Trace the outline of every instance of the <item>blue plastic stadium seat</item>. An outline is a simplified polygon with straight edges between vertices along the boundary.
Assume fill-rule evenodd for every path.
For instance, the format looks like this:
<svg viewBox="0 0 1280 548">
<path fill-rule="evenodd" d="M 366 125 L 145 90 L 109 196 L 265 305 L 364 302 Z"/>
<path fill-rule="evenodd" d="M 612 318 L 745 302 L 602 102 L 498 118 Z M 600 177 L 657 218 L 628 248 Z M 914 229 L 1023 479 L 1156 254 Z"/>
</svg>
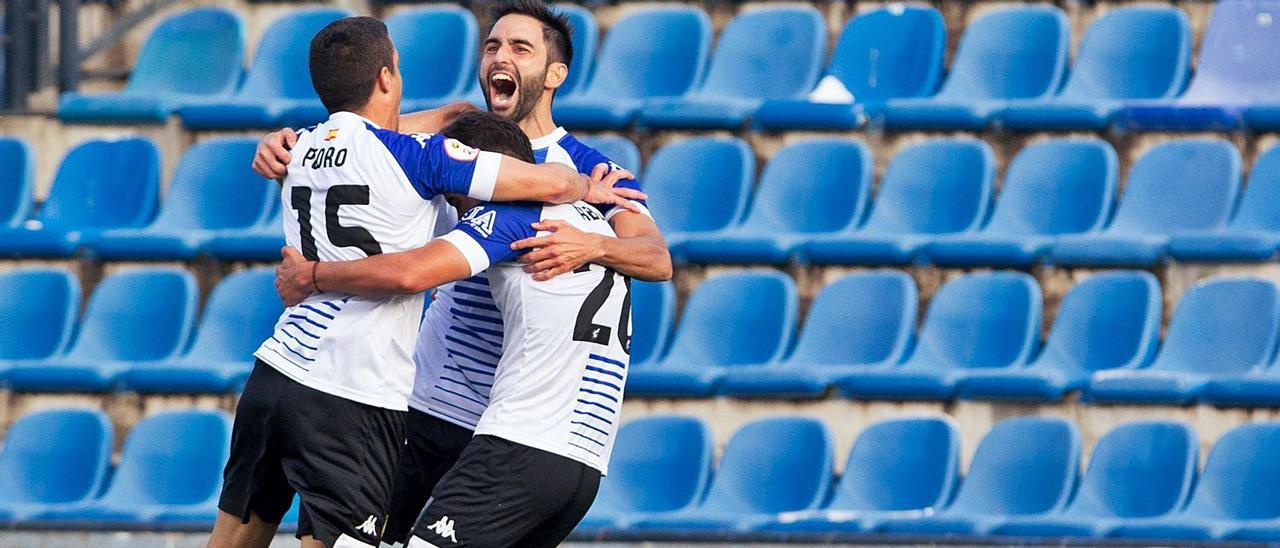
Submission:
<svg viewBox="0 0 1280 548">
<path fill-rule="evenodd" d="M 834 380 L 839 392 L 850 397 L 877 399 L 948 399 L 955 395 L 957 385 L 973 371 L 1014 369 L 1024 366 L 1038 349 L 1041 322 L 1042 298 L 1039 286 L 1031 276 L 1017 272 L 972 273 L 949 282 L 941 288 L 931 301 L 923 322 L 915 349 L 901 366 L 854 372 Z"/>
<path fill-rule="evenodd" d="M 129 228 L 105 230 L 89 239 L 85 244 L 96 257 L 109 260 L 189 260 L 195 257 L 202 245 L 220 229 L 247 229 L 261 223 L 272 214 L 279 199 L 279 187 L 253 173 L 247 160 L 253 156 L 257 141 L 249 138 L 219 138 L 199 142 L 185 153 L 176 171 L 168 193 L 154 222 L 144 228 Z"/>
<path fill-rule="evenodd" d="M 789 348 L 795 329 L 798 298 L 794 282 L 784 273 L 747 271 L 725 274 L 708 279 L 697 288 L 686 303 L 680 324 L 673 336 L 671 347 L 662 361 L 646 366 L 633 366 L 627 380 L 627 393 L 633 395 L 674 396 L 710 396 L 726 368 L 765 364 L 779 360 Z"/>
<path fill-rule="evenodd" d="M 238 272 L 227 277 L 216 286 L 210 296 L 190 350 L 185 355 L 172 361 L 140 365 L 121 373 L 121 380 L 127 388 L 141 392 L 224 392 L 241 388 L 254 363 L 253 353 L 262 342 L 271 336 L 283 308 L 274 290 L 274 270 L 267 268 L 258 268 Z"/>
<path fill-rule="evenodd" d="M 793 143 L 777 153 L 765 167 L 749 212 L 742 225 L 725 230 L 688 236 L 679 249 L 681 258 L 694 263 L 760 263 L 783 264 L 789 261 L 800 242 L 809 235 L 843 231 L 861 220 L 868 206 L 873 181 L 874 161 L 871 153 L 862 142 L 843 139 L 814 139 Z"/>
<path fill-rule="evenodd" d="M 568 75 L 556 93 L 557 100 L 582 91 L 593 69 L 600 31 L 595 18 L 591 11 L 585 7 L 567 3 L 557 3 L 553 7 L 556 11 L 565 15 L 569 20 L 571 27 L 571 41 L 574 53 Z"/>
<path fill-rule="evenodd" d="M 33 192 L 35 185 L 35 159 L 31 149 L 27 142 L 17 137 L 0 137 L 0 227 L 15 227 L 27 219 L 30 213 L 33 199 Z"/>
<path fill-rule="evenodd" d="M 229 456 L 231 418 L 223 411 L 185 410 L 159 413 L 143 419 L 130 432 L 124 443 L 119 463 L 107 489 L 101 498 L 70 507 L 42 512 L 35 518 L 40 521 L 90 523 L 107 526 L 111 524 L 152 525 L 206 523 L 211 526 L 217 514 L 217 503 L 222 482 L 222 470 Z"/>
<path fill-rule="evenodd" d="M 595 149 L 611 161 L 638 176 L 642 173 L 641 156 L 636 146 L 630 139 L 621 136 L 603 135 L 585 135 L 577 138 L 584 144 Z"/>
<path fill-rule="evenodd" d="M 987 534 L 1009 518 L 1017 516 L 1043 516 L 1057 514 L 1067 505 L 1077 482 L 1081 448 L 1080 434 L 1073 423 L 1059 418 L 1041 417 L 1023 417 L 1001 421 L 983 438 L 973 456 L 967 473 L 954 499 L 946 509 L 931 515 L 884 520 L 877 530 L 892 533 L 937 534 L 943 533 L 977 535 Z"/>
<path fill-rule="evenodd" d="M 670 282 L 654 282 L 632 281 L 631 285 L 632 321 L 631 325 L 632 331 L 629 341 L 630 362 L 631 368 L 642 367 L 663 357 L 669 340 L 675 316 L 676 296 L 674 285 Z"/>
<path fill-rule="evenodd" d="M 1143 154 L 1130 170 L 1128 180 L 1112 220 L 1105 229 L 1092 233 L 1060 236 L 1051 248 L 1048 260 L 1063 266 L 1151 266 L 1162 260 L 1171 235 L 1183 231 L 1220 229 L 1225 226 L 1236 201 L 1241 179 L 1241 157 L 1235 146 L 1221 139 L 1184 139 L 1162 143 Z"/>
<path fill-rule="evenodd" d="M 1280 146 L 1274 146 L 1259 157 L 1250 173 L 1234 215 L 1226 227 L 1217 230 L 1183 231 L 1174 235 L 1168 246 L 1168 254 L 1175 259 L 1190 261 L 1222 262 L 1229 261 L 1265 261 L 1271 259 L 1280 245 L 1280 208 L 1276 207 L 1280 200 Z"/>
<path fill-rule="evenodd" d="M 49 268 L 25 268 L 0 274 L 0 364 L 0 382 L 5 379 L 9 360 L 41 360 L 58 356 L 64 351 L 72 337 L 80 307 L 81 288 L 76 278 L 64 270 Z"/>
<path fill-rule="evenodd" d="M 1168 328 L 1164 342 L 1152 364 L 1147 368 L 1107 370 L 1094 373 L 1086 389 L 1087 398 L 1097 402 L 1158 403 L 1187 404 L 1199 398 L 1210 380 L 1228 379 L 1258 372 L 1272 360 L 1280 325 L 1280 293 L 1272 283 L 1261 279 L 1224 277 L 1207 280 L 1194 285 L 1182 298 Z"/>
<path fill-rule="evenodd" d="M 813 6 L 791 6 L 765 7 L 745 12 L 733 18 L 721 32 L 703 86 L 686 96 L 652 100 L 640 112 L 639 124 L 650 128 L 739 129 L 767 99 L 800 99 L 814 87 L 820 74 L 827 48 L 827 31 L 824 19 Z"/>
<path fill-rule="evenodd" d="M 1041 258 L 1059 235 L 1098 231 L 1110 216 L 1117 183 L 1118 161 L 1114 149 L 1104 140 L 1089 138 L 1064 138 L 1044 141 L 1024 148 L 1010 163 L 990 221 L 978 232 L 939 236 L 923 248 L 924 257 L 934 264 L 950 266 L 996 266 L 1029 267 Z"/>
<path fill-rule="evenodd" d="M 330 8 L 307 8 L 293 10 L 276 21 L 266 30 L 255 49 L 254 59 L 242 86 L 235 95 L 225 100 L 185 106 L 177 110 L 186 128 L 197 130 L 269 128 L 305 121 L 296 116 L 288 116 L 287 112 L 300 106 L 305 113 L 313 114 L 319 101 L 311 82 L 308 59 L 310 38 L 329 23 L 351 14 L 345 10 Z"/>
<path fill-rule="evenodd" d="M 97 410 L 58 409 L 24 415 L 10 426 L 0 447 L 0 523 L 22 521 L 44 510 L 77 504 L 97 496 L 108 475 L 113 441 L 112 426 L 105 413 Z"/>
<path fill-rule="evenodd" d="M 695 7 L 679 5 L 665 5 L 635 11 L 616 22 L 606 35 L 589 82 L 581 92 L 557 101 L 554 107 L 554 119 L 567 127 L 581 129 L 620 129 L 630 126 L 645 101 L 654 98 L 683 96 L 700 82 L 706 65 L 711 42 L 711 21 L 704 11 Z"/>
<path fill-rule="evenodd" d="M 825 287 L 813 300 L 795 349 L 789 357 L 780 363 L 729 368 L 725 371 L 717 392 L 722 395 L 741 397 L 817 397 L 824 395 L 834 380 L 866 371 L 894 367 L 907 355 L 913 342 L 918 311 L 918 292 L 913 279 L 905 272 L 885 270 L 848 275 Z"/>
<path fill-rule="evenodd" d="M 1152 5 L 1115 8 L 1106 12 L 1089 27 L 1082 39 L 1070 77 L 1060 94 L 1049 98 L 1012 101 L 995 116 L 1004 127 L 1022 130 L 1102 130 L 1108 128 L 1127 100 L 1168 100 L 1182 91 L 1190 71 L 1191 27 L 1186 13 L 1176 7 Z"/>
<path fill-rule="evenodd" d="M 150 123 L 163 124 L 174 111 L 183 106 L 230 98 L 240 82 L 244 57 L 244 24 L 235 12 L 221 7 L 201 7 L 182 12 L 163 21 L 148 38 L 123 90 L 113 93 L 64 93 L 59 102 L 58 117 L 64 121 L 98 123 Z"/>
<path fill-rule="evenodd" d="M 600 490 L 590 510 L 578 526 L 580 530 L 599 529 L 625 529 L 632 522 L 653 515 L 689 511 L 701 502 L 710 479 L 713 453 L 712 436 L 708 428 L 700 419 L 680 416 L 651 416 L 629 422 L 620 428 L 618 440 L 612 452 L 609 475 L 601 483 Z"/>
<path fill-rule="evenodd" d="M 283 222 L 284 208 L 277 203 L 272 216 L 262 223 L 246 229 L 226 229 L 214 231 L 211 237 L 204 244 L 200 252 L 222 260 L 271 261 L 281 260 L 280 250 L 286 243 L 283 232 Z"/>
<path fill-rule="evenodd" d="M 865 223 L 836 233 L 810 235 L 798 250 L 798 260 L 821 264 L 906 264 L 915 260 L 921 248 L 938 235 L 974 231 L 987 215 L 995 176 L 995 158 L 990 146 L 983 141 L 969 138 L 932 139 L 909 147 L 896 155 L 890 162 Z"/>
<path fill-rule="evenodd" d="M 695 137 L 664 146 L 655 153 L 648 163 L 643 180 L 649 206 L 674 258 L 679 259 L 682 243 L 691 233 L 718 234 L 725 229 L 740 222 L 746 210 L 755 176 L 755 158 L 751 147 L 741 139 L 729 137 Z M 709 196 L 716 196 L 716 207 L 706 207 L 704 199 Z"/>
<path fill-rule="evenodd" d="M 923 97 L 934 93 L 941 78 L 946 47 L 946 28 L 941 14 L 932 7 L 894 4 L 860 14 L 847 23 L 835 47 L 824 81 L 814 93 L 824 94 L 823 85 L 835 80 L 852 95 L 852 102 L 828 102 L 834 98 L 780 99 L 765 101 L 753 119 L 758 127 L 771 130 L 804 129 L 853 129 L 864 124 L 866 112 L 878 112 L 889 99 Z"/>
<path fill-rule="evenodd" d="M 154 214 L 159 186 L 160 155 L 152 141 L 139 138 L 128 138 L 114 141 L 94 140 L 83 143 L 72 149 L 62 161 L 48 196 L 35 218 L 18 226 L 0 227 L 0 256 L 61 258 L 74 255 L 86 239 L 91 239 L 98 231 L 114 228 L 139 227 L 149 222 Z"/>
<path fill-rule="evenodd" d="M 412 8 L 397 12 L 386 19 L 388 31 L 400 55 L 404 86 L 401 111 L 409 112 L 434 108 L 453 100 L 461 99 L 473 85 L 476 77 L 477 53 L 480 49 L 478 25 L 472 12 L 461 7 L 444 5 Z M 327 119 L 327 113 L 321 104 L 320 110 L 310 115 L 316 121 Z"/>
<path fill-rule="evenodd" d="M 631 524 L 631 528 L 676 531 L 699 530 L 748 530 L 782 512 L 817 509 L 828 494 L 832 483 L 833 455 L 830 433 L 820 421 L 805 417 L 773 417 L 752 422 L 740 428 L 726 444 L 704 501 L 695 508 L 647 517 Z"/>
<path fill-rule="evenodd" d="M 14 360 L 5 376 L 12 389 L 25 391 L 103 391 L 112 388 L 120 372 L 143 362 L 172 359 L 186 346 L 194 317 L 197 289 L 193 276 L 182 268 L 152 268 L 131 270 L 109 276 L 99 283 L 88 303 L 80 329 L 69 351 L 64 355 L 46 359 Z"/>
<path fill-rule="evenodd" d="M 1128 102 L 1116 120 L 1126 129 L 1147 130 L 1228 130 L 1237 128 L 1242 124 L 1246 108 L 1252 105 L 1259 105 L 1256 115 L 1249 117 L 1249 123 L 1258 129 L 1266 129 L 1279 120 L 1280 108 L 1268 115 L 1268 108 L 1260 104 L 1280 103 L 1280 27 L 1274 24 L 1273 18 L 1280 13 L 1280 2 L 1273 0 L 1244 0 L 1216 3 L 1202 36 L 1195 74 L 1183 95 L 1172 99 Z"/>
<path fill-rule="evenodd" d="M 830 502 L 823 510 L 785 512 L 778 515 L 777 520 L 760 526 L 763 530 L 798 532 L 863 532 L 877 529 L 881 519 L 928 515 L 942 509 L 950 499 L 959 480 L 959 435 L 952 424 L 944 418 L 921 417 L 889 420 L 872 425 L 861 433 L 854 444 Z"/>
<path fill-rule="evenodd" d="M 995 530 L 994 534 L 1024 537 L 1101 537 L 1130 520 L 1165 516 L 1177 511 L 1186 503 L 1196 479 L 1199 450 L 1195 433 L 1185 423 L 1153 421 L 1124 424 L 1110 431 L 1099 440 L 1090 456 L 1088 467 L 1071 504 L 1061 514 L 1010 519 Z"/>
<path fill-rule="evenodd" d="M 1067 392 L 1081 389 L 1094 371 L 1117 369 L 1135 369 L 1147 366 L 1158 348 L 1163 294 L 1157 281 L 1151 273 L 1119 271 L 1096 274 L 1071 288 L 1062 301 L 1043 350 L 1028 367 L 997 370 L 973 370 L 958 386 L 958 397 L 969 399 L 1023 399 L 1053 401 L 1061 400 Z"/>
<path fill-rule="evenodd" d="M 1066 73 L 1070 38 L 1067 18 L 1059 8 L 1046 5 L 996 8 L 969 24 L 962 37 L 947 79 L 938 94 L 930 98 L 889 99 L 883 111 L 883 122 L 886 127 L 897 129 L 980 129 L 986 126 L 993 115 L 1009 101 L 1047 98 L 1057 91 Z"/>
</svg>

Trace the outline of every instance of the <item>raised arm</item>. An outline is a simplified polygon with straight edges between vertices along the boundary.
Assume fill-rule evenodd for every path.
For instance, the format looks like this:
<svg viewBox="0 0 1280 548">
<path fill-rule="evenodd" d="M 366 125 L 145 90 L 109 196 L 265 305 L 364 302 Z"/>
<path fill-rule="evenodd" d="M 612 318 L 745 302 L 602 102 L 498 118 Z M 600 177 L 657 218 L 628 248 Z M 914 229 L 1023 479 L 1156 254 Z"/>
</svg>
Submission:
<svg viewBox="0 0 1280 548">
<path fill-rule="evenodd" d="M 410 113 L 401 115 L 399 121 L 399 131 L 406 133 L 439 133 L 460 115 L 467 112 L 478 111 L 479 109 L 467 101 L 455 101 L 434 109 Z"/>
</svg>

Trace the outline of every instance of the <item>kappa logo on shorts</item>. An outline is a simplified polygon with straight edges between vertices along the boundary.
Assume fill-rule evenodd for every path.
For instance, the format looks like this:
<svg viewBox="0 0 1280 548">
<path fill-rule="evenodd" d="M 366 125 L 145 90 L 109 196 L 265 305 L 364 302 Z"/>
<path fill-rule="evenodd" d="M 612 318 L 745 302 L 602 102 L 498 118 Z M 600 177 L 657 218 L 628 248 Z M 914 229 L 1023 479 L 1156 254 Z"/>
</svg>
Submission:
<svg viewBox="0 0 1280 548">
<path fill-rule="evenodd" d="M 442 538 L 446 539 L 455 544 L 459 543 L 455 535 L 454 521 L 447 516 L 443 516 L 435 523 L 427 528 Z"/>
<path fill-rule="evenodd" d="M 376 536 L 378 531 L 377 524 L 377 516 L 370 515 L 361 525 L 356 526 L 357 530 L 367 535 Z"/>
</svg>

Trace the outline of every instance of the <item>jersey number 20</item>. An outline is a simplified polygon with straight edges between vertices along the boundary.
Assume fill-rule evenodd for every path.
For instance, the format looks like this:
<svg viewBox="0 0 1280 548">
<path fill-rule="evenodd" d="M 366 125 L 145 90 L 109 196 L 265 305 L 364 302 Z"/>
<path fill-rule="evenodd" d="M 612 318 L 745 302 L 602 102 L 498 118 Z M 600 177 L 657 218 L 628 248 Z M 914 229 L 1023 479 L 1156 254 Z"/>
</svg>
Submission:
<svg viewBox="0 0 1280 548">
<path fill-rule="evenodd" d="M 595 316 L 609 298 L 615 281 L 615 271 L 611 268 L 604 268 L 604 274 L 599 283 L 587 296 L 577 315 L 574 330 L 573 340 L 607 345 L 614 329 L 608 326 L 593 323 Z M 630 354 L 631 331 L 630 327 L 631 307 L 630 278 L 623 276 L 623 280 L 626 288 L 617 325 L 617 340 L 625 353 Z M 591 265 L 585 265 L 574 272 L 583 272 L 588 271 Z"/>
<path fill-rule="evenodd" d="M 365 252 L 367 257 L 382 253 L 380 244 L 367 229 L 356 226 L 341 226 L 338 216 L 339 207 L 345 205 L 368 205 L 370 201 L 370 187 L 366 185 L 334 185 L 327 191 L 325 213 L 326 234 L 330 243 L 336 247 L 356 247 Z M 297 211 L 302 252 L 305 258 L 311 261 L 319 261 L 311 220 L 311 205 L 312 187 L 293 187 L 291 191 L 291 207 Z"/>
</svg>

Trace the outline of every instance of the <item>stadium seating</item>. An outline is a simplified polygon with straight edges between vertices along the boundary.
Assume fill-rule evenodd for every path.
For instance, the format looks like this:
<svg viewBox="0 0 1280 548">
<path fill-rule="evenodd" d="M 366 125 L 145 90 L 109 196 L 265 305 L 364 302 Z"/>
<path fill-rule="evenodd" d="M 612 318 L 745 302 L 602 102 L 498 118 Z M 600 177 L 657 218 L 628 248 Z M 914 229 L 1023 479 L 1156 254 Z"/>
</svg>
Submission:
<svg viewBox="0 0 1280 548">
<path fill-rule="evenodd" d="M 1106 370 L 1094 373 L 1086 388 L 1086 394 L 1092 401 L 1105 402 L 1186 404 L 1197 400 L 1210 380 L 1238 376 L 1259 371 L 1272 360 L 1280 326 L 1280 294 L 1272 283 L 1261 279 L 1223 277 L 1206 280 L 1195 285 L 1184 295 L 1167 330 L 1164 342 L 1151 365 L 1147 368 Z"/>
<path fill-rule="evenodd" d="M 286 244 L 283 232 L 283 217 L 285 208 L 277 205 L 272 216 L 262 223 L 245 229 L 224 229 L 215 231 L 202 247 L 200 252 L 221 260 L 236 261 L 277 261 L 281 259 L 280 249 Z"/>
<path fill-rule="evenodd" d="M 741 127 L 766 99 L 800 99 L 817 83 L 827 46 L 825 22 L 817 10 L 810 6 L 761 7 L 745 12 L 731 20 L 721 32 L 704 81 L 699 89 L 684 96 L 650 100 L 640 113 L 639 124 L 650 128 L 733 129 Z"/>
<path fill-rule="evenodd" d="M 933 94 L 941 78 L 946 47 L 946 28 L 941 14 L 933 7 L 894 4 L 862 13 L 850 20 L 844 28 L 833 52 L 827 74 L 807 99 L 772 99 L 765 102 L 754 116 L 755 125 L 766 130 L 808 129 L 853 129 L 863 125 L 868 112 L 879 112 L 886 101 L 899 98 L 923 97 Z"/>
<path fill-rule="evenodd" d="M 959 480 L 959 435 L 949 420 L 929 417 L 888 420 L 874 424 L 861 433 L 854 444 L 829 504 L 822 510 L 782 512 L 776 520 L 760 525 L 763 530 L 798 532 L 865 532 L 877 529 L 881 519 L 928 515 L 941 509 L 950 499 Z"/>
<path fill-rule="evenodd" d="M 112 426 L 105 413 L 97 410 L 57 409 L 27 414 L 14 422 L 5 434 L 0 449 L 0 524 L 28 519 L 34 514 L 52 507 L 76 505 L 97 496 L 108 476 L 113 441 Z"/>
<path fill-rule="evenodd" d="M 186 127 L 193 130 L 237 129 L 248 128 L 271 128 L 303 122 L 298 127 L 319 121 L 291 119 L 288 111 L 302 106 L 302 115 L 314 114 L 319 99 L 312 87 L 308 62 L 309 40 L 299 40 L 299 36 L 312 36 L 330 22 L 351 14 L 345 10 L 329 8 L 304 8 L 293 10 L 274 22 L 262 36 L 256 48 L 253 62 L 238 92 L 228 99 L 181 107 L 177 111 Z"/>
<path fill-rule="evenodd" d="M 123 90 L 112 93 L 65 93 L 61 98 L 58 110 L 58 117 L 67 122 L 110 123 L 145 123 L 164 124 L 173 112 L 182 106 L 227 99 L 234 93 L 240 81 L 245 50 L 244 24 L 235 12 L 221 7 L 201 7 L 188 10 L 168 18 L 155 29 L 144 45 Z"/>
<path fill-rule="evenodd" d="M 582 143 L 598 151 L 611 161 L 638 176 L 643 173 L 640 153 L 636 146 L 630 139 L 619 136 L 595 135 L 577 136 Z"/>
<path fill-rule="evenodd" d="M 1241 160 L 1238 150 L 1228 142 L 1217 139 L 1184 139 L 1162 143 L 1143 154 L 1130 170 L 1128 180 L 1113 219 L 1104 230 L 1093 233 L 1061 236 L 1052 247 L 1047 261 L 1064 266 L 1151 266 L 1164 259 L 1166 245 L 1174 232 L 1219 229 L 1225 226 L 1235 203 L 1240 184 Z"/>
<path fill-rule="evenodd" d="M 811 418 L 797 417 L 773 417 L 752 422 L 740 428 L 726 444 L 704 501 L 698 507 L 646 517 L 632 524 L 632 528 L 666 530 L 746 530 L 773 519 L 776 513 L 815 509 L 825 500 L 831 486 L 833 453 L 829 431 L 821 422 Z"/>
<path fill-rule="evenodd" d="M 924 246 L 922 252 L 929 262 L 941 266 L 988 266 L 1027 267 L 1037 263 L 1059 235 L 1088 233 L 1099 230 L 1109 218 L 1117 184 L 1118 160 L 1114 149 L 1105 141 L 1088 138 L 1064 138 L 1047 140 L 1022 149 L 1007 168 L 1003 185 L 990 220 L 980 231 L 965 233 L 940 235 Z"/>
<path fill-rule="evenodd" d="M 572 29 L 571 38 L 574 55 L 566 79 L 557 91 L 557 99 L 562 98 L 581 91 L 593 69 L 600 30 L 592 12 L 584 7 L 566 3 L 555 4 L 554 9 L 568 17 Z"/>
<path fill-rule="evenodd" d="M 669 144 L 656 152 L 648 162 L 643 180 L 649 206 L 656 214 L 655 219 L 662 231 L 674 258 L 678 259 L 683 241 L 688 237 L 699 233 L 714 234 L 740 222 L 746 210 L 755 176 L 755 156 L 750 146 L 738 138 L 698 137 Z M 716 196 L 716 207 L 707 207 L 703 200 L 709 196 Z"/>
<path fill-rule="evenodd" d="M 942 287 L 930 302 L 914 350 L 901 365 L 862 371 L 836 379 L 835 384 L 841 393 L 850 397 L 873 399 L 948 399 L 955 396 L 957 385 L 973 371 L 1010 369 L 1024 366 L 1038 349 L 1041 322 L 1042 298 L 1039 286 L 1030 276 L 1017 272 L 972 273 L 951 281 Z"/>
<path fill-rule="evenodd" d="M 99 231 L 112 228 L 137 227 L 150 221 L 154 213 L 159 186 L 159 153 L 151 141 L 139 138 L 128 138 L 113 141 L 92 139 L 73 148 L 62 161 L 47 198 L 35 217 L 19 225 L 0 227 L 0 257 L 70 257 L 79 249 L 84 239 L 90 239 Z"/>
<path fill-rule="evenodd" d="M 1145 367 L 1153 357 L 1159 342 L 1162 302 L 1161 288 L 1150 273 L 1117 271 L 1096 274 L 1071 288 L 1061 303 L 1043 349 L 1027 367 L 972 370 L 959 384 L 958 397 L 972 399 L 1024 399 L 1057 401 L 1067 393 L 1082 388 L 1094 371 L 1120 369 L 1130 370 Z"/>
<path fill-rule="evenodd" d="M 968 471 L 953 500 L 947 508 L 929 515 L 885 519 L 877 529 L 883 532 L 925 534 L 988 534 L 1003 522 L 1015 516 L 1047 516 L 1060 512 L 1070 499 L 1076 485 L 1081 448 L 1080 434 L 1072 423 L 1059 418 L 1039 417 L 1022 417 L 1001 421 L 984 437 L 974 453 Z"/>
<path fill-rule="evenodd" d="M 1058 95 L 1046 98 L 1011 101 L 994 116 L 1003 127 L 1021 130 L 1106 130 L 1126 100 L 1169 99 L 1181 92 L 1189 73 L 1191 27 L 1185 12 L 1171 6 L 1140 5 L 1109 10 L 1093 22 L 1085 34 L 1067 83 Z"/>
<path fill-rule="evenodd" d="M 670 333 L 675 316 L 676 300 L 675 288 L 671 282 L 653 282 L 631 281 L 632 324 L 632 330 L 628 345 L 631 368 L 643 367 L 662 358 L 670 338 Z"/>
<path fill-rule="evenodd" d="M 894 367 L 902 360 L 912 346 L 918 309 L 918 295 L 915 283 L 907 273 L 895 271 L 877 271 L 848 275 L 828 285 L 814 298 L 793 352 L 781 363 L 727 368 L 717 390 L 719 394 L 738 397 L 822 397 L 836 379 Z"/>
<path fill-rule="evenodd" d="M 73 334 L 80 307 L 81 289 L 77 279 L 64 270 L 52 268 L 28 267 L 0 274 L 0 380 L 3 380 L 8 360 L 41 360 L 57 356 L 64 351 Z"/>
<path fill-rule="evenodd" d="M 1280 147 L 1274 146 L 1259 157 L 1251 170 L 1234 215 L 1226 226 L 1216 230 L 1184 231 L 1174 235 L 1168 246 L 1168 254 L 1177 260 L 1211 262 L 1252 261 L 1265 261 L 1271 259 L 1280 245 L 1280 207 L 1275 206 L 1280 203 Z"/>
<path fill-rule="evenodd" d="M 1057 515 L 1012 518 L 995 530 L 994 534 L 1026 537 L 1103 537 L 1115 528 L 1132 520 L 1164 516 L 1182 509 L 1196 480 L 1198 453 L 1196 435 L 1187 425 L 1175 422 L 1152 421 L 1128 423 L 1110 431 L 1098 441 L 1090 455 L 1088 466 L 1072 502 L 1064 511 Z"/>
<path fill-rule="evenodd" d="M 188 149 L 176 171 L 168 193 L 154 222 L 143 228 L 107 229 L 87 239 L 86 245 L 97 258 L 108 260 L 189 260 L 195 257 L 203 244 L 219 230 L 249 228 L 260 224 L 273 213 L 279 200 L 279 187 L 253 173 L 247 160 L 252 157 L 258 141 L 248 138 L 218 138 L 200 142 Z"/>
<path fill-rule="evenodd" d="M 601 483 L 600 490 L 590 510 L 579 525 L 579 529 L 624 529 L 632 522 L 649 516 L 690 511 L 701 502 L 710 479 L 713 450 L 711 433 L 703 422 L 696 418 L 676 416 L 651 416 L 629 422 L 620 428 L 610 463 L 610 472 Z"/>
<path fill-rule="evenodd" d="M 588 84 L 581 92 L 557 101 L 554 110 L 554 118 L 564 126 L 577 129 L 620 129 L 630 125 L 646 100 L 661 97 L 677 97 L 689 92 L 702 78 L 711 45 L 711 21 L 705 12 L 698 8 L 681 5 L 665 5 L 638 10 L 625 16 L 614 24 L 604 39 Z"/>
<path fill-rule="evenodd" d="M 35 183 L 35 159 L 30 146 L 24 140 L 13 137 L 0 137 L 0 227 L 11 228 L 17 226 L 28 218 L 32 204 L 32 196 Z"/>
<path fill-rule="evenodd" d="M 742 224 L 722 230 L 687 235 L 679 247 L 681 258 L 694 263 L 759 263 L 784 264 L 789 261 L 798 245 L 809 235 L 842 231 L 862 218 L 868 206 L 874 168 L 872 155 L 864 143 L 840 139 L 813 139 L 793 143 L 775 154 L 763 171 L 751 208 Z"/>
<path fill-rule="evenodd" d="M 911 146 L 895 155 L 887 168 L 866 222 L 836 233 L 811 235 L 798 249 L 798 259 L 817 264 L 908 264 L 915 260 L 922 246 L 937 235 L 974 231 L 986 217 L 995 177 L 995 154 L 985 142 L 968 138 L 931 139 Z M 665 209 L 655 209 L 665 214 Z"/>
<path fill-rule="evenodd" d="M 103 391 L 112 388 L 120 372 L 141 363 L 174 358 L 186 345 L 192 325 L 196 306 L 196 283 L 189 272 L 175 267 L 130 270 L 109 276 L 97 285 L 87 306 L 76 338 L 67 353 L 52 358 L 13 360 L 5 373 L 5 380 L 16 391 Z"/>
<path fill-rule="evenodd" d="M 254 362 L 253 353 L 262 342 L 270 337 L 283 308 L 274 290 L 274 270 L 267 268 L 256 268 L 235 273 L 223 279 L 210 295 L 190 350 L 176 360 L 139 365 L 122 372 L 120 379 L 127 388 L 143 393 L 162 392 L 195 393 L 237 391 L 247 378 Z"/>
<path fill-rule="evenodd" d="M 709 396 L 726 368 L 772 363 L 781 358 L 789 348 L 795 329 L 798 300 L 795 284 L 789 276 L 773 271 L 724 273 L 704 281 L 685 304 L 679 325 L 673 335 L 671 346 L 662 360 L 651 364 L 636 364 L 630 370 L 627 382 L 627 394 L 632 395 L 691 396 Z"/>
<path fill-rule="evenodd" d="M 993 115 L 1010 100 L 1041 99 L 1050 97 L 1059 87 L 1067 71 L 1067 55 L 1070 45 L 1068 21 L 1060 9 L 1048 5 L 1028 5 L 993 9 L 968 25 L 962 37 L 948 76 L 937 95 L 927 98 L 889 99 L 883 111 L 883 125 L 891 129 L 981 129 L 989 123 Z"/>
</svg>

